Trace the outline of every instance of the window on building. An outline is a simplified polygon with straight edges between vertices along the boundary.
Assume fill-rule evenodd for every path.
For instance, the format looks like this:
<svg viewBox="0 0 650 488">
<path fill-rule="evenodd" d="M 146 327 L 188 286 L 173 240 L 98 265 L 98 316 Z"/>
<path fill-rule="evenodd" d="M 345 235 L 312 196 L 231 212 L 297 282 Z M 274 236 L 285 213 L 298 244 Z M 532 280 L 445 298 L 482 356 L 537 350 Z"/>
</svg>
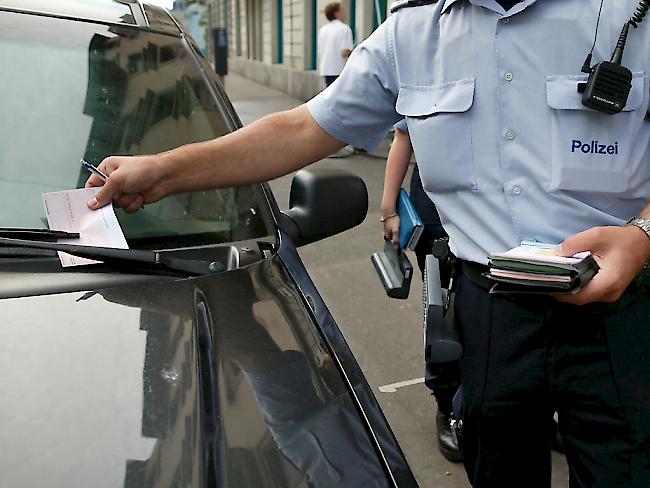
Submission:
<svg viewBox="0 0 650 488">
<path fill-rule="evenodd" d="M 263 56 L 262 13 L 262 0 L 247 0 L 247 20 L 248 52 L 247 57 L 256 60 L 261 61 Z"/>
</svg>

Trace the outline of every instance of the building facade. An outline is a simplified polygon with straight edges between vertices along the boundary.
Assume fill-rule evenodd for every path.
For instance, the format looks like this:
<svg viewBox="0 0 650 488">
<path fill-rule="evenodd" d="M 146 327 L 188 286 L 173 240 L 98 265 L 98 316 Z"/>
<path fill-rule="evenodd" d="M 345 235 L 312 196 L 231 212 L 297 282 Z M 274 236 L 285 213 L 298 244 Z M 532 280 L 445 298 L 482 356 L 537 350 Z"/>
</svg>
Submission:
<svg viewBox="0 0 650 488">
<path fill-rule="evenodd" d="M 323 8 L 332 0 L 206 0 L 206 16 L 207 58 L 214 62 L 214 29 L 225 29 L 228 43 L 228 58 L 229 70 L 303 100 L 308 100 L 322 89 L 322 82 L 316 70 L 318 61 L 316 40 L 319 28 L 327 22 Z M 366 38 L 387 16 L 389 0 L 341 0 L 348 13 L 348 22 L 352 29 L 356 44 Z"/>
</svg>

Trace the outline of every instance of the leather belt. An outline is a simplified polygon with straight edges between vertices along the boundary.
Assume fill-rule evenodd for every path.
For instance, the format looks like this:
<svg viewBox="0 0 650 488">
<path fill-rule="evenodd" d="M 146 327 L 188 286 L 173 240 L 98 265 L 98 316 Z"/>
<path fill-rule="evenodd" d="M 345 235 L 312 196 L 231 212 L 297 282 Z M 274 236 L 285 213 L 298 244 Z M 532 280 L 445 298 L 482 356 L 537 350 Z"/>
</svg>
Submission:
<svg viewBox="0 0 650 488">
<path fill-rule="evenodd" d="M 490 291 L 490 290 L 494 283 L 484 276 L 483 273 L 489 272 L 489 266 L 474 262 L 463 260 L 458 260 L 457 263 L 460 263 L 459 269 L 461 274 L 465 275 L 473 284 L 486 291 Z"/>
</svg>

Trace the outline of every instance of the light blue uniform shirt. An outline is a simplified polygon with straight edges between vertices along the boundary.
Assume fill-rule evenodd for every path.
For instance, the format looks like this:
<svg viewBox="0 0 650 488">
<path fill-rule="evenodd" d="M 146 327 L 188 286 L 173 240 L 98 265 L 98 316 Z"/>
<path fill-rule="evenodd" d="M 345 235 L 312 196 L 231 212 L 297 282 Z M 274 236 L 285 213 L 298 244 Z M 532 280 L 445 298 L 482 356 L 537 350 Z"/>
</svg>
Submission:
<svg viewBox="0 0 650 488">
<path fill-rule="evenodd" d="M 645 121 L 649 101 L 647 73 L 650 67 L 650 18 L 630 32 L 623 62 L 635 74 L 625 112 L 615 115 L 602 114 L 583 107 L 576 85 L 588 77 L 579 71 L 592 44 L 600 0 L 524 0 L 506 13 L 494 0 L 440 0 L 437 4 L 400 9 L 355 50 L 338 81 L 307 104 L 316 122 L 335 138 L 358 147 L 372 149 L 383 139 L 386 129 L 405 117 L 425 190 L 437 206 L 454 253 L 461 258 L 486 264 L 488 254 L 506 250 L 529 238 L 556 244 L 573 234 L 595 226 L 622 224 L 643 210 L 650 195 L 650 123 Z M 614 0 L 604 4 L 593 62 L 609 60 L 622 26 L 637 7 L 638 0 Z"/>
<path fill-rule="evenodd" d="M 399 130 L 407 134 L 409 133 L 408 126 L 406 119 L 402 119 L 394 125 L 394 128 Z"/>
</svg>

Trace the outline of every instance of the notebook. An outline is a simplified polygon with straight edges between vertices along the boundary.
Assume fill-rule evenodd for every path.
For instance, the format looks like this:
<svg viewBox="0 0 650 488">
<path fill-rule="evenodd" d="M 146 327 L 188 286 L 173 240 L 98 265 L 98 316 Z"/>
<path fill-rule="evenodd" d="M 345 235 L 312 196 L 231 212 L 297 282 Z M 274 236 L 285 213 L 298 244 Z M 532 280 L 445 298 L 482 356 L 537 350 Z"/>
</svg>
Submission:
<svg viewBox="0 0 650 488">
<path fill-rule="evenodd" d="M 424 227 L 423 223 L 412 202 L 407 192 L 402 187 L 398 196 L 397 206 L 396 210 L 400 220 L 399 245 L 403 249 L 414 250 L 423 231 Z"/>
</svg>

